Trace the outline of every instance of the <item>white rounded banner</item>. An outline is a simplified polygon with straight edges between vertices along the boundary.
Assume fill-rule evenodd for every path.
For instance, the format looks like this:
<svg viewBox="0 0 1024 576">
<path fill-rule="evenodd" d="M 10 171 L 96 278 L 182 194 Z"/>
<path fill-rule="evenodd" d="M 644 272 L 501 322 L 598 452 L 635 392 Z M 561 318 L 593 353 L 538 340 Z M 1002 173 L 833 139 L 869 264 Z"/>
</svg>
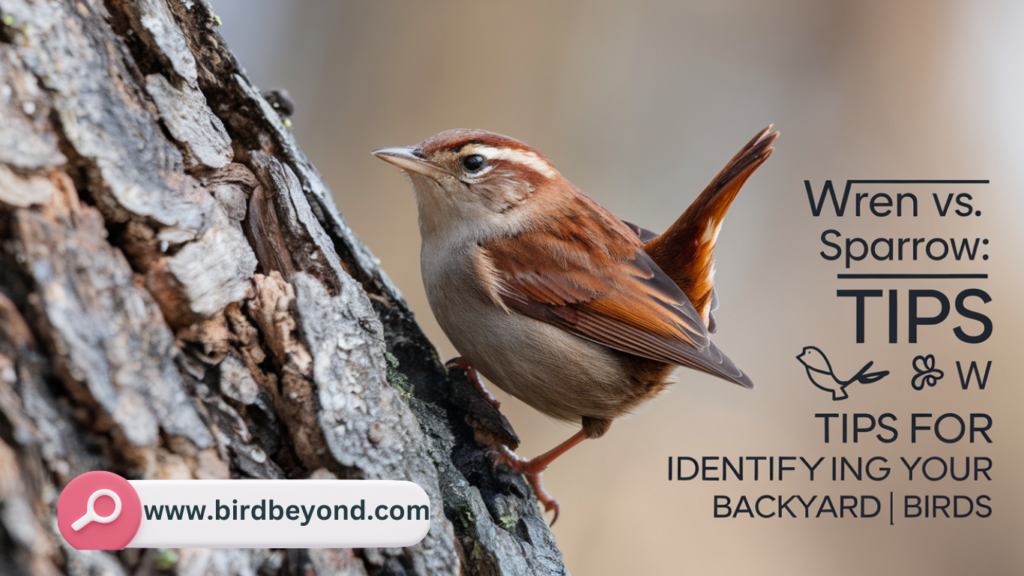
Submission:
<svg viewBox="0 0 1024 576">
<path fill-rule="evenodd" d="M 411 482 L 379 480 L 140 480 L 130 482 L 137 492 L 142 505 L 142 519 L 137 533 L 127 547 L 182 548 L 310 548 L 399 547 L 414 545 L 424 538 L 429 529 L 432 512 L 428 496 L 421 487 Z"/>
</svg>

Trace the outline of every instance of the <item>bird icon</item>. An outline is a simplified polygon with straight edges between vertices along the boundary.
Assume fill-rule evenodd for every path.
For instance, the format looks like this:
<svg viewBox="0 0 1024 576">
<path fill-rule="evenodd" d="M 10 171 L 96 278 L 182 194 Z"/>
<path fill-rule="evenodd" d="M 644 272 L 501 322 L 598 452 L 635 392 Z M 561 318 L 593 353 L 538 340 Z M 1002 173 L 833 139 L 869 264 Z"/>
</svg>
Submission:
<svg viewBox="0 0 1024 576">
<path fill-rule="evenodd" d="M 809 380 L 819 389 L 831 392 L 834 401 L 842 400 L 847 398 L 846 387 L 852 383 L 870 384 L 878 381 L 890 373 L 889 371 L 867 372 L 874 362 L 870 361 L 851 378 L 845 381 L 841 380 L 836 376 L 828 359 L 819 348 L 812 346 L 803 347 L 802 353 L 795 358 L 805 366 Z"/>
</svg>

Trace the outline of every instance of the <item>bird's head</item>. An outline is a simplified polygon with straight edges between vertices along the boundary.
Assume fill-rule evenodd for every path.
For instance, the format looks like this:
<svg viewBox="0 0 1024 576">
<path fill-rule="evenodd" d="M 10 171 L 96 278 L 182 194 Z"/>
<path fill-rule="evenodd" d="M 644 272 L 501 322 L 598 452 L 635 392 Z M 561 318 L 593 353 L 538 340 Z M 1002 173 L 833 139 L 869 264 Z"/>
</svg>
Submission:
<svg viewBox="0 0 1024 576">
<path fill-rule="evenodd" d="M 831 371 L 830 365 L 827 359 L 820 349 L 813 346 L 808 346 L 803 348 L 801 354 L 796 357 L 799 361 L 809 368 L 820 371 L 825 372 Z"/>
<path fill-rule="evenodd" d="M 542 201 L 537 198 L 556 196 L 562 187 L 571 186 L 544 156 L 526 144 L 512 138 L 481 130 L 456 129 L 443 132 L 412 146 L 383 148 L 373 151 L 374 155 L 403 169 L 409 175 L 416 193 L 419 207 L 421 231 L 425 237 L 432 235 L 470 234 L 479 237 L 513 233 L 520 222 Z"/>
</svg>

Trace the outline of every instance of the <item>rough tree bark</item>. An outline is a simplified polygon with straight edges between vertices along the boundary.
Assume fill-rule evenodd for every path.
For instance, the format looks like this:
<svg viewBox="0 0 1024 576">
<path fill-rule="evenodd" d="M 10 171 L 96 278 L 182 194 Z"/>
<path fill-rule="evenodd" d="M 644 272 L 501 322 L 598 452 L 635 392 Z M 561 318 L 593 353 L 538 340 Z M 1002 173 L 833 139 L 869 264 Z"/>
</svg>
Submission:
<svg viewBox="0 0 1024 576">
<path fill-rule="evenodd" d="M 448 375 L 396 290 L 340 216 L 323 181 L 295 144 L 283 117 L 249 82 L 216 30 L 217 19 L 201 0 L 0 0 L 0 574 L 565 574 L 560 553 L 537 510 L 535 496 L 520 476 L 493 469 L 473 431 L 515 437 L 506 421 L 469 387 L 461 371 Z M 128 550 L 117 553 L 79 552 L 67 546 L 56 530 L 56 499 L 67 481 L 89 470 L 109 470 L 130 478 L 381 478 L 413 480 L 425 489 L 432 501 L 432 528 L 422 544 L 404 549 L 322 550 Z"/>
</svg>

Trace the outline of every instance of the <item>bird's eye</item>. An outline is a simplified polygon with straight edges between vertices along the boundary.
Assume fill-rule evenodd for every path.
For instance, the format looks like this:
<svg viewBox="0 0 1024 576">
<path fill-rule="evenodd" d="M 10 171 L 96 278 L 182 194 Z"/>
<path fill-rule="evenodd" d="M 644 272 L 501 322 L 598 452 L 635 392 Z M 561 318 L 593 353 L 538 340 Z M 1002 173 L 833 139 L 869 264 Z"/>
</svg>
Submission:
<svg viewBox="0 0 1024 576">
<path fill-rule="evenodd" d="M 473 154 L 465 157 L 462 162 L 465 169 L 469 172 L 477 172 L 484 166 L 485 160 L 483 156 L 477 154 Z"/>
</svg>

